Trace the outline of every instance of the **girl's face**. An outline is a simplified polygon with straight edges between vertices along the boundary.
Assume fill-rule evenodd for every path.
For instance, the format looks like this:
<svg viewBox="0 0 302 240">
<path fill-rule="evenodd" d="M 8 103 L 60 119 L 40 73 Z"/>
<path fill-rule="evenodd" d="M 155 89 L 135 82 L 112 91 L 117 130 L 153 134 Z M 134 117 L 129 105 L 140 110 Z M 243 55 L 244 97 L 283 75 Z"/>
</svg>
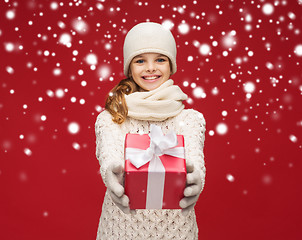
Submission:
<svg viewBox="0 0 302 240">
<path fill-rule="evenodd" d="M 170 78 L 171 72 L 169 58 L 164 55 L 156 53 L 146 53 L 135 56 L 132 60 L 130 66 L 130 75 L 136 83 L 140 88 L 141 90 L 146 91 L 154 90 Z"/>
</svg>

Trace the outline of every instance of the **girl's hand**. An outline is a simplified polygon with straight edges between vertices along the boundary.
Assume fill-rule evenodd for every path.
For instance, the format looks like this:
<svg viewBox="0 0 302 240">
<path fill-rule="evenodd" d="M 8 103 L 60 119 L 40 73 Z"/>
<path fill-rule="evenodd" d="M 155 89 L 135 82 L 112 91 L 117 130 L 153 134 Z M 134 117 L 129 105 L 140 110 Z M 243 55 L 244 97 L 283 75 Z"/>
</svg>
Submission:
<svg viewBox="0 0 302 240">
<path fill-rule="evenodd" d="M 180 201 L 179 205 L 182 209 L 182 213 L 185 217 L 189 212 L 189 211 L 193 209 L 197 201 L 202 190 L 202 186 L 201 179 L 199 172 L 195 169 L 193 164 L 187 164 L 186 169 L 187 167 L 187 174 L 186 187 L 184 191 L 184 195 L 185 197 Z"/>
<path fill-rule="evenodd" d="M 123 180 L 124 170 L 122 165 L 112 164 L 108 167 L 106 174 L 106 180 L 108 189 L 110 194 L 113 201 L 121 210 L 122 211 L 127 214 L 130 213 L 129 203 L 129 199 L 124 193 Z"/>
</svg>

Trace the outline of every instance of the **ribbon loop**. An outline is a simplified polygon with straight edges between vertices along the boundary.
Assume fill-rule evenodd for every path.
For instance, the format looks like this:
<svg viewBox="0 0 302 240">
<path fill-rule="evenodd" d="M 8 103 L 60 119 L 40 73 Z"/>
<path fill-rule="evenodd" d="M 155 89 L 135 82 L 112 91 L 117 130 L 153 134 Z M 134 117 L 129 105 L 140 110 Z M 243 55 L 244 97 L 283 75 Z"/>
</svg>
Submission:
<svg viewBox="0 0 302 240">
<path fill-rule="evenodd" d="M 160 127 L 153 124 L 150 127 L 150 131 L 149 135 L 150 139 L 150 147 L 145 150 L 133 148 L 126 148 L 126 159 L 129 159 L 132 164 L 137 168 L 139 168 L 149 162 L 153 160 L 157 157 L 165 154 L 181 158 L 184 158 L 184 147 L 174 148 L 178 145 L 177 136 L 174 131 L 170 131 L 168 134 L 164 135 Z"/>
</svg>

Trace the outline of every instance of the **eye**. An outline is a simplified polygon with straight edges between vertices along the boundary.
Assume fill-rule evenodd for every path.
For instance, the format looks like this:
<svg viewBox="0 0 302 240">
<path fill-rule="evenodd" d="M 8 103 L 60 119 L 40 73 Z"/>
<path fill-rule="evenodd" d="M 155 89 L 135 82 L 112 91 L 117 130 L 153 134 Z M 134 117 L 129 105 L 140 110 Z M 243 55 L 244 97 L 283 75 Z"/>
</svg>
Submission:
<svg viewBox="0 0 302 240">
<path fill-rule="evenodd" d="M 165 62 L 167 60 L 163 58 L 158 58 L 157 61 L 160 62 Z"/>
<path fill-rule="evenodd" d="M 140 64 L 144 62 L 144 60 L 140 59 L 138 60 L 135 61 L 135 62 Z"/>
</svg>

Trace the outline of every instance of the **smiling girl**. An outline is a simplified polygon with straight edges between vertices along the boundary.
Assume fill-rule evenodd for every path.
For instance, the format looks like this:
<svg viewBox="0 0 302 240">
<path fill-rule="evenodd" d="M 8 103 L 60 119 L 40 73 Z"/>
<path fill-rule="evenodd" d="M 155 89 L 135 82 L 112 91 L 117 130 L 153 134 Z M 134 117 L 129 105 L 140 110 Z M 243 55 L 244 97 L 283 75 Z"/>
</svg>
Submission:
<svg viewBox="0 0 302 240">
<path fill-rule="evenodd" d="M 123 239 L 198 239 L 198 230 L 194 207 L 204 186 L 205 176 L 204 156 L 203 152 L 205 131 L 205 121 L 202 114 L 192 109 L 184 109 L 183 101 L 188 98 L 170 77 L 176 72 L 176 44 L 172 33 L 159 24 L 150 22 L 138 24 L 131 29 L 126 36 L 124 44 L 124 73 L 127 78 L 122 80 L 112 89 L 107 98 L 104 112 L 100 113 L 95 124 L 96 136 L 96 155 L 99 161 L 101 176 L 107 188 L 104 200 L 98 229 L 97 240 Z M 160 126 L 164 134 L 172 130 L 177 134 L 184 136 L 187 173 L 186 186 L 184 193 L 184 197 L 179 203 L 181 210 L 173 209 L 149 209 L 130 211 L 129 204 L 129 199 L 124 192 L 124 141 L 127 133 L 136 133 L 149 134 L 151 123 Z"/>
<path fill-rule="evenodd" d="M 135 81 L 137 85 L 139 85 L 141 90 L 146 91 L 154 90 L 170 78 L 171 72 L 170 67 L 169 58 L 161 54 L 153 53 L 144 53 L 133 58 L 132 63 L 130 66 L 130 71 L 129 73 Z"/>
</svg>

